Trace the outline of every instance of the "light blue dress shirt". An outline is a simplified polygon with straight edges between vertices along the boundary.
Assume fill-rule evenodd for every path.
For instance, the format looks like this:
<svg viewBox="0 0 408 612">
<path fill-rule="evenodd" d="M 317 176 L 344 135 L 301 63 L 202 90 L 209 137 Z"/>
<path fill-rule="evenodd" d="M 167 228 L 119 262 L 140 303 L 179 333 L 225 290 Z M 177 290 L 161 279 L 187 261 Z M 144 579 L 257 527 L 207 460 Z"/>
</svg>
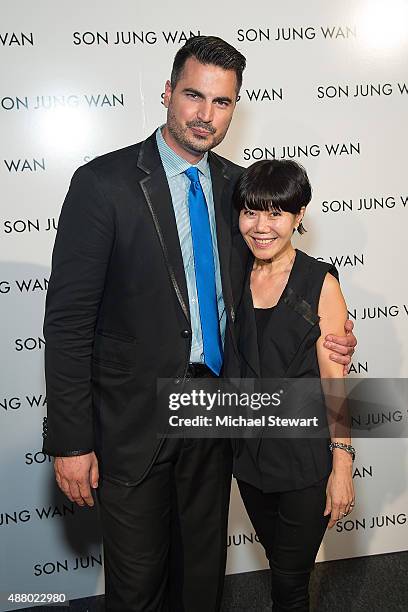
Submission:
<svg viewBox="0 0 408 612">
<path fill-rule="evenodd" d="M 190 362 L 204 362 L 202 335 L 200 316 L 196 285 L 194 260 L 188 203 L 188 197 L 190 186 L 190 181 L 184 173 L 192 165 L 178 155 L 168 146 L 163 137 L 161 128 L 157 128 L 156 139 L 161 159 L 168 182 L 171 195 L 180 244 L 187 285 L 192 333 L 192 340 Z M 222 343 L 224 343 L 226 320 L 225 305 L 223 300 L 216 230 L 215 213 L 210 170 L 208 162 L 208 152 L 203 157 L 196 165 L 199 171 L 200 182 L 204 193 L 208 209 L 212 238 L 216 288 L 218 310 Z"/>
</svg>

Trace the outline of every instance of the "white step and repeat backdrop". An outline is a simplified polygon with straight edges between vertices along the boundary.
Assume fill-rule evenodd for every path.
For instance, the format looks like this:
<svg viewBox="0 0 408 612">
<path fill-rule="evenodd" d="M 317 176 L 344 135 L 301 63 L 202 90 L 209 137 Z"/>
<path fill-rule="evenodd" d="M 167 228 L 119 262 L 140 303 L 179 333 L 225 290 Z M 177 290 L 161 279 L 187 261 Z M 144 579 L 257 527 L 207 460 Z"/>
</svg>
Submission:
<svg viewBox="0 0 408 612">
<path fill-rule="evenodd" d="M 359 342 L 350 375 L 362 377 L 407 377 L 408 349 L 404 344 L 408 329 L 408 301 L 405 251 L 408 211 L 406 144 L 408 140 L 408 1 L 342 0 L 223 2 L 209 0 L 202 6 L 183 0 L 170 4 L 155 0 L 145 3 L 133 0 L 71 0 L 67 2 L 2 1 L 0 12 L 0 172 L 1 194 L 0 227 L 1 380 L 0 397 L 0 592 L 65 592 L 72 598 L 104 592 L 96 511 L 74 508 L 54 487 L 52 464 L 40 451 L 42 419 L 46 405 L 43 375 L 42 317 L 52 249 L 61 204 L 74 169 L 98 155 L 142 140 L 166 119 L 161 98 L 176 50 L 193 34 L 216 34 L 226 39 L 246 54 L 248 64 L 241 95 L 229 133 L 219 152 L 242 165 L 270 157 L 298 159 L 308 170 L 315 193 L 306 218 L 307 234 L 297 240 L 302 249 L 337 265 Z M 358 455 L 354 473 L 358 501 L 354 513 L 325 536 L 318 559 L 327 560 L 407 549 L 407 441 L 395 440 L 357 440 Z M 237 573 L 266 567 L 264 556 L 234 487 L 230 521 L 228 573 Z M 406 419 L 406 415 L 390 408 L 372 419 Z M 3 601 L 1 611 L 13 607 Z"/>
</svg>

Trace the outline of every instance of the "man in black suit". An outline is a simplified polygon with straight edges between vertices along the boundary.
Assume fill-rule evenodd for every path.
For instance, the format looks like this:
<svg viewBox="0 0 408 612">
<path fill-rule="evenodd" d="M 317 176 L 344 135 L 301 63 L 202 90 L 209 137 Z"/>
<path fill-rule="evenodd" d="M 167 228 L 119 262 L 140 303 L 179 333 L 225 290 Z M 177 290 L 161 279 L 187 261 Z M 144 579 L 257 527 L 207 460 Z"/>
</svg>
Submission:
<svg viewBox="0 0 408 612">
<path fill-rule="evenodd" d="M 175 57 L 171 79 L 166 83 L 164 103 L 168 111 L 166 124 L 142 143 L 99 157 L 75 172 L 60 217 L 47 298 L 45 322 L 48 418 L 44 422 L 44 451 L 55 457 L 56 482 L 67 496 L 80 505 L 93 505 L 92 489 L 98 488 L 103 530 L 107 610 L 134 611 L 212 612 L 220 608 L 226 553 L 226 534 L 232 455 L 228 441 L 158 439 L 169 416 L 157 408 L 156 379 L 173 377 L 175 384 L 187 377 L 219 376 L 222 359 L 234 375 L 238 359 L 234 329 L 234 305 L 230 263 L 232 218 L 231 195 L 241 168 L 210 151 L 223 140 L 233 115 L 246 59 L 229 44 L 216 37 L 191 38 Z M 207 202 L 207 230 L 213 256 L 206 281 L 214 294 L 213 307 L 217 314 L 216 329 L 209 330 L 196 271 L 198 254 L 190 228 L 191 194 L 194 189 L 202 190 L 201 201 Z M 195 166 L 200 185 L 188 174 Z M 208 356 L 217 344 L 218 355 Z"/>
</svg>

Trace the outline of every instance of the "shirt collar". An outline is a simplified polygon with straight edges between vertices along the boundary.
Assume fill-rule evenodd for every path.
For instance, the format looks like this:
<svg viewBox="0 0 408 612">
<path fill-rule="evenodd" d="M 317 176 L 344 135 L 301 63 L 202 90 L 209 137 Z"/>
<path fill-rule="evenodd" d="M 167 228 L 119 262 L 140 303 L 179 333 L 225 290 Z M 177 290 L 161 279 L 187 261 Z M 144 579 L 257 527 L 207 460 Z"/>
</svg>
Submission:
<svg viewBox="0 0 408 612">
<path fill-rule="evenodd" d="M 181 157 L 170 148 L 164 139 L 162 132 L 162 126 L 156 130 L 156 140 L 159 152 L 164 169 L 167 178 L 172 178 L 180 174 L 184 173 L 187 169 L 193 165 Z M 201 173 L 208 178 L 210 178 L 210 171 L 208 161 L 208 152 L 206 152 L 200 161 L 195 165 Z"/>
</svg>

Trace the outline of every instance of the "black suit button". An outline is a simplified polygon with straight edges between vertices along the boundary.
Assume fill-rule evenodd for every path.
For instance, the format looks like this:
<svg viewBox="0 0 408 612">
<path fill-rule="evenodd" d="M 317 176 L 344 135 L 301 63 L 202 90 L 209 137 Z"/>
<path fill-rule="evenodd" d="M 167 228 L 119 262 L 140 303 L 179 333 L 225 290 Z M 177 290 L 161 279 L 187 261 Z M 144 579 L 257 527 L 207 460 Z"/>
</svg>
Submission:
<svg viewBox="0 0 408 612">
<path fill-rule="evenodd" d="M 181 378 L 175 378 L 173 381 L 175 385 L 177 385 L 181 383 Z"/>
<path fill-rule="evenodd" d="M 189 330 L 187 329 L 183 330 L 182 329 L 181 336 L 184 338 L 189 338 L 191 334 Z"/>
</svg>

